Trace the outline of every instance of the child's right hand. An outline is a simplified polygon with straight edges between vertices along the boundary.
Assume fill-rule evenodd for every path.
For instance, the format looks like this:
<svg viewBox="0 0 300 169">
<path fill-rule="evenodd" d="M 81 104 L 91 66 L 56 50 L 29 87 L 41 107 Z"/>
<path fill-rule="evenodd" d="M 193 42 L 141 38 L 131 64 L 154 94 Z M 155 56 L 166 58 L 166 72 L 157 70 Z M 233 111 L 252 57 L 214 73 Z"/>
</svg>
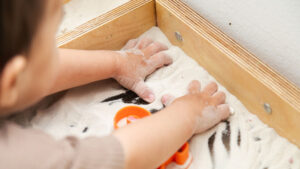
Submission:
<svg viewBox="0 0 300 169">
<path fill-rule="evenodd" d="M 224 104 L 225 100 L 225 94 L 222 92 L 217 92 L 217 86 L 215 82 L 208 85 L 200 92 L 200 84 L 197 80 L 190 83 L 188 90 L 190 92 L 186 95 L 177 99 L 168 107 L 155 114 L 142 119 L 140 119 L 133 123 L 115 131 L 114 134 L 123 147 L 125 156 L 125 169 L 151 169 L 156 168 L 168 159 L 194 134 L 200 133 L 212 127 L 222 120 L 229 116 L 229 109 L 228 105 Z M 162 98 L 162 102 L 167 106 L 175 98 L 169 95 L 166 95 Z"/>
<path fill-rule="evenodd" d="M 190 113 L 192 118 L 192 122 L 190 123 L 194 125 L 194 134 L 202 133 L 228 117 L 230 113 L 229 106 L 225 102 L 226 97 L 224 93 L 219 91 L 218 90 L 218 85 L 214 82 L 208 84 L 201 92 L 200 87 L 200 82 L 195 80 L 189 84 L 188 89 L 188 94 L 177 99 L 170 95 L 164 95 L 162 98 L 162 103 L 167 106 L 170 104 L 185 107 L 186 111 L 185 113 Z"/>
</svg>

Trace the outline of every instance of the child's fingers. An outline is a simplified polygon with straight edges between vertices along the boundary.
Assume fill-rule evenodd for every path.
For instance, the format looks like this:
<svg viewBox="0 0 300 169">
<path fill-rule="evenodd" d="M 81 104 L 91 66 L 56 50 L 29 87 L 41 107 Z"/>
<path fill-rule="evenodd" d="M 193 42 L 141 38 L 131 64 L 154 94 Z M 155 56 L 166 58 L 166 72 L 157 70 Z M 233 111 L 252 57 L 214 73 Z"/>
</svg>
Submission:
<svg viewBox="0 0 300 169">
<path fill-rule="evenodd" d="M 214 100 L 212 100 L 215 106 L 216 105 L 224 104 L 226 99 L 226 96 L 224 92 L 218 92 L 214 94 L 212 98 Z"/>
<path fill-rule="evenodd" d="M 131 39 L 131 41 L 130 39 L 122 49 L 123 50 L 127 50 L 133 48 L 137 45 L 138 41 L 138 39 Z"/>
<path fill-rule="evenodd" d="M 195 80 L 194 80 L 191 82 L 190 83 L 188 87 L 188 92 L 192 94 L 199 93 L 201 89 L 201 85 L 199 81 Z"/>
<path fill-rule="evenodd" d="M 148 66 L 149 64 L 149 71 L 148 69 L 149 74 L 153 72 L 157 69 L 165 65 L 168 65 L 172 63 L 173 61 L 173 59 L 168 55 L 162 52 L 160 52 L 154 55 L 150 58 L 148 64 L 149 62 Z"/>
<path fill-rule="evenodd" d="M 133 91 L 140 97 L 144 100 L 150 103 L 151 103 L 155 100 L 155 96 L 152 90 L 146 85 L 144 81 L 140 81 L 136 83 L 131 90 Z"/>
<path fill-rule="evenodd" d="M 161 101 L 164 106 L 168 106 L 169 105 L 176 99 L 175 96 L 168 94 L 166 94 L 162 96 Z"/>
<path fill-rule="evenodd" d="M 141 50 L 145 49 L 146 48 L 151 44 L 153 43 L 153 40 L 148 38 L 144 38 L 140 39 L 141 40 L 137 43 L 136 48 L 137 48 Z"/>
<path fill-rule="evenodd" d="M 161 51 L 166 50 L 169 48 L 163 44 L 162 44 L 158 42 L 153 42 L 144 49 L 142 50 L 144 54 L 147 57 L 145 58 L 149 58 L 155 54 Z"/>
<path fill-rule="evenodd" d="M 207 95 L 212 96 L 218 89 L 218 87 L 216 83 L 214 82 L 209 83 L 203 90 L 203 93 Z"/>
<path fill-rule="evenodd" d="M 217 108 L 218 115 L 219 115 L 221 120 L 224 120 L 228 118 L 230 114 L 230 109 L 228 104 L 220 104 L 222 105 L 218 105 Z"/>
</svg>

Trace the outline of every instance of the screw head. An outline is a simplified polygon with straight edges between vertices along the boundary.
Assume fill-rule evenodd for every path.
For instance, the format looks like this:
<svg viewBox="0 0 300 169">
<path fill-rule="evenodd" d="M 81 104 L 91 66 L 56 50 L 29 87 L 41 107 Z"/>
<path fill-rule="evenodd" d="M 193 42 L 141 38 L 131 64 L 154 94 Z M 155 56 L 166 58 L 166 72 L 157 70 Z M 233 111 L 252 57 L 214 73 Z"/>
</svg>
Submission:
<svg viewBox="0 0 300 169">
<path fill-rule="evenodd" d="M 265 112 L 268 112 L 266 113 L 271 114 L 272 113 L 272 109 L 270 105 L 271 104 L 265 103 L 263 105 Z"/>
<path fill-rule="evenodd" d="M 175 32 L 175 36 L 178 41 L 181 42 L 183 41 L 182 34 L 181 36 L 180 32 Z"/>
</svg>

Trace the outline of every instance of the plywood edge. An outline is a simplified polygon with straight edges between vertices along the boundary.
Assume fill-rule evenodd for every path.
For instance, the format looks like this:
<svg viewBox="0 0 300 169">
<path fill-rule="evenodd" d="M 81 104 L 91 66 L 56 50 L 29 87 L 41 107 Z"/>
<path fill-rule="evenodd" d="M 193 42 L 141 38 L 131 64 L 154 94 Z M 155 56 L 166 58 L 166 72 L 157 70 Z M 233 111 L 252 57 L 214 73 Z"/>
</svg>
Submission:
<svg viewBox="0 0 300 169">
<path fill-rule="evenodd" d="M 156 0 L 157 24 L 173 44 L 182 48 L 188 55 L 192 57 L 212 75 L 233 94 L 239 98 L 249 111 L 255 114 L 264 122 L 276 130 L 279 135 L 285 137 L 300 148 L 300 89 L 263 63 L 256 57 L 223 33 L 182 2 L 178 0 Z M 264 103 L 268 103 L 272 109 L 272 113 L 267 113 L 264 109 Z M 176 39 L 174 32 L 179 32 L 184 40 L 181 41 Z"/>
<path fill-rule="evenodd" d="M 156 25 L 155 10 L 154 0 L 131 0 L 123 5 L 112 10 L 91 20 L 76 28 L 72 31 L 62 35 L 57 38 L 57 43 L 60 48 L 85 49 L 111 49 L 109 50 L 119 49 L 130 39 L 135 38 L 147 30 Z"/>
</svg>

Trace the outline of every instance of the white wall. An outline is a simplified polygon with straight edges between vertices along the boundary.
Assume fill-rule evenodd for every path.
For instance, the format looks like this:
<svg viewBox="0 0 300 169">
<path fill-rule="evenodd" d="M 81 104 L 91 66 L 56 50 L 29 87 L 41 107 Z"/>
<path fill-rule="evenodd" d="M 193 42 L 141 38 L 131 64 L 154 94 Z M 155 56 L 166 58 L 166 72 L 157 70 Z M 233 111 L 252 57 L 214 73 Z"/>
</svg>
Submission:
<svg viewBox="0 0 300 169">
<path fill-rule="evenodd" d="M 258 57 L 263 61 L 295 84 L 300 88 L 300 0 L 182 0 L 185 2 L 202 16 L 205 18 Z"/>
</svg>

